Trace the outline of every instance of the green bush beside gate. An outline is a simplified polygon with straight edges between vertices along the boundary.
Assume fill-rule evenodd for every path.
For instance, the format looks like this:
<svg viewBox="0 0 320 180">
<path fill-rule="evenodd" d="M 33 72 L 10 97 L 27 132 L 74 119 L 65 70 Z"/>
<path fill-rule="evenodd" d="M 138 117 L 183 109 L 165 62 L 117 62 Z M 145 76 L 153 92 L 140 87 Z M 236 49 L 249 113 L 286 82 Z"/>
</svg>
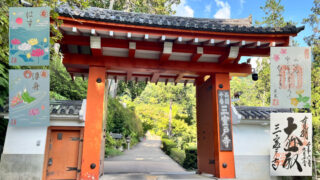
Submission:
<svg viewBox="0 0 320 180">
<path fill-rule="evenodd" d="M 162 138 L 162 149 L 166 154 L 170 155 L 170 151 L 172 148 L 176 148 L 177 147 L 177 143 L 176 143 L 172 140 L 164 138 Z"/>
<path fill-rule="evenodd" d="M 176 144 L 173 140 L 163 137 L 162 140 L 162 150 L 167 154 L 174 160 L 177 162 L 186 169 L 191 170 L 197 169 L 197 149 L 195 144 L 193 144 L 187 145 L 187 146 L 184 150 L 177 147 L 177 142 Z"/>
<path fill-rule="evenodd" d="M 170 151 L 170 157 L 181 165 L 184 163 L 185 157 L 185 153 L 184 151 L 177 148 L 172 148 Z"/>
<path fill-rule="evenodd" d="M 182 165 L 184 168 L 190 170 L 197 169 L 197 148 L 195 147 L 189 147 L 185 149 L 185 155 L 186 157 Z"/>
</svg>

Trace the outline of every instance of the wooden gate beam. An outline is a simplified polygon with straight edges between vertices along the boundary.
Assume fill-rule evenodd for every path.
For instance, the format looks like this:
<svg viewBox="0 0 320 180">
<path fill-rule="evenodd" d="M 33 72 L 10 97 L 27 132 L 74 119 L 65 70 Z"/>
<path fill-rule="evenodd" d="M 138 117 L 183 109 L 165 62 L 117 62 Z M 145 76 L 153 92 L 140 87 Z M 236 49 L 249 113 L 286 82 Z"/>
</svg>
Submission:
<svg viewBox="0 0 320 180">
<path fill-rule="evenodd" d="M 90 65 L 95 66 L 103 66 L 110 70 L 114 69 L 115 70 L 138 71 L 140 70 L 145 71 L 155 70 L 157 71 L 162 70 L 179 72 L 188 73 L 193 73 L 206 74 L 214 72 L 223 73 L 233 73 L 252 74 L 251 65 L 247 64 L 223 64 L 203 62 L 195 62 L 173 61 L 166 61 L 154 60 L 138 58 L 116 57 L 106 56 L 100 56 L 94 57 L 90 55 L 86 55 L 72 54 L 65 53 L 64 55 L 63 64 L 67 67 L 71 67 L 74 65 L 78 67 L 81 66 L 86 66 Z"/>
<path fill-rule="evenodd" d="M 103 67 L 89 66 L 88 85 L 87 96 L 86 113 L 85 126 L 84 130 L 83 149 L 82 153 L 81 176 L 80 180 L 86 180 L 99 179 L 101 147 L 101 142 L 103 126 L 104 99 L 105 87 L 105 76 L 106 69 Z"/>
</svg>

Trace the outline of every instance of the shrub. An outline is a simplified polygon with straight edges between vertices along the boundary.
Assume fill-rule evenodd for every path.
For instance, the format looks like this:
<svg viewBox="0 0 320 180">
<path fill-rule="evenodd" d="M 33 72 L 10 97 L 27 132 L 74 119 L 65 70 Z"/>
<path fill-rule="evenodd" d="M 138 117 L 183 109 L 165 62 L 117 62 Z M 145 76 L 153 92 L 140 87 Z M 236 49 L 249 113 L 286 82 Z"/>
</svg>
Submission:
<svg viewBox="0 0 320 180">
<path fill-rule="evenodd" d="M 106 132 L 105 137 L 105 143 L 106 147 L 112 147 L 116 145 L 116 140 L 114 140 L 108 132 Z"/>
<path fill-rule="evenodd" d="M 180 165 L 184 165 L 183 164 L 185 157 L 185 153 L 184 151 L 177 148 L 171 148 L 170 153 L 170 157 L 180 164 Z"/>
<path fill-rule="evenodd" d="M 113 147 L 106 147 L 105 149 L 105 153 L 106 157 L 110 157 L 117 156 L 122 154 L 122 152 L 118 150 Z"/>
<path fill-rule="evenodd" d="M 107 132 L 119 133 L 126 137 L 131 135 L 131 138 L 137 138 L 137 139 L 142 136 L 143 136 L 143 129 L 142 124 L 140 120 L 132 109 L 124 107 L 124 105 L 120 103 L 117 99 L 113 98 L 109 98 L 108 101 L 107 121 L 106 122 L 107 124 L 106 129 L 107 127 Z"/>
<path fill-rule="evenodd" d="M 169 139 L 169 136 L 167 134 L 163 134 L 165 135 L 162 135 L 162 139 Z"/>
<path fill-rule="evenodd" d="M 176 148 L 177 146 L 177 144 L 173 141 L 172 140 L 163 138 L 162 141 L 162 149 L 166 154 L 170 155 L 170 151 L 172 148 Z"/>
<path fill-rule="evenodd" d="M 184 168 L 189 170 L 193 169 L 197 169 L 197 148 L 195 147 L 189 147 L 185 149 L 185 154 L 186 158 L 184 159 L 183 166 Z"/>
</svg>

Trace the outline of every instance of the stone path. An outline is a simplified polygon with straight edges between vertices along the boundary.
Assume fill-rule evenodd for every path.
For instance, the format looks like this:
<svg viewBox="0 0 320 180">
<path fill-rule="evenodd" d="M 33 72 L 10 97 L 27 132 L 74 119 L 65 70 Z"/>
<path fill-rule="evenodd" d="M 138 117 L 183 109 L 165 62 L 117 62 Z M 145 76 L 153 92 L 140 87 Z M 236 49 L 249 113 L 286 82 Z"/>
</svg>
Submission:
<svg viewBox="0 0 320 180">
<path fill-rule="evenodd" d="M 160 149 L 161 141 L 156 138 L 149 138 L 142 142 L 137 145 L 131 150 L 125 151 L 123 155 L 110 158 L 106 159 L 104 163 L 104 176 L 100 179 L 107 180 L 130 180 L 128 179 L 137 180 L 146 180 L 179 179 L 215 179 L 197 175 L 193 172 L 189 172 L 184 169 L 177 163 L 168 156 Z"/>
</svg>

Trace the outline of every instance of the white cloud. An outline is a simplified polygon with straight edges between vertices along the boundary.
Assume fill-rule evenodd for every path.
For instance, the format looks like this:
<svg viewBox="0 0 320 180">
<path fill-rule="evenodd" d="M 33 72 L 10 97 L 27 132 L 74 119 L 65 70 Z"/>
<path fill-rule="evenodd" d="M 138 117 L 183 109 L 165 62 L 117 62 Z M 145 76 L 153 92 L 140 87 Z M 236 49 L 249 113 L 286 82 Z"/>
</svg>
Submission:
<svg viewBox="0 0 320 180">
<path fill-rule="evenodd" d="M 225 2 L 221 0 L 215 0 L 216 5 L 219 7 L 218 11 L 214 14 L 214 18 L 225 19 L 229 19 L 231 14 L 231 8 L 228 2 Z"/>
<path fill-rule="evenodd" d="M 251 59 L 250 63 L 252 68 L 256 69 L 256 71 L 260 71 L 257 69 L 258 61 L 261 65 L 262 59 L 261 57 L 250 57 Z"/>
<path fill-rule="evenodd" d="M 209 4 L 205 6 L 205 11 L 203 12 L 207 13 L 210 13 L 211 11 L 211 6 L 213 5 Z"/>
<path fill-rule="evenodd" d="M 239 14 L 241 14 L 243 10 L 243 6 L 245 2 L 245 0 L 240 0 L 240 5 Z"/>
<path fill-rule="evenodd" d="M 179 5 L 173 5 L 172 9 L 176 11 L 176 12 L 175 16 L 179 16 L 192 17 L 194 16 L 194 11 L 188 4 L 187 6 L 187 1 L 185 0 L 181 0 Z"/>
<path fill-rule="evenodd" d="M 245 4 L 245 0 L 240 0 L 240 7 L 242 10 L 243 7 L 244 2 Z"/>
</svg>

